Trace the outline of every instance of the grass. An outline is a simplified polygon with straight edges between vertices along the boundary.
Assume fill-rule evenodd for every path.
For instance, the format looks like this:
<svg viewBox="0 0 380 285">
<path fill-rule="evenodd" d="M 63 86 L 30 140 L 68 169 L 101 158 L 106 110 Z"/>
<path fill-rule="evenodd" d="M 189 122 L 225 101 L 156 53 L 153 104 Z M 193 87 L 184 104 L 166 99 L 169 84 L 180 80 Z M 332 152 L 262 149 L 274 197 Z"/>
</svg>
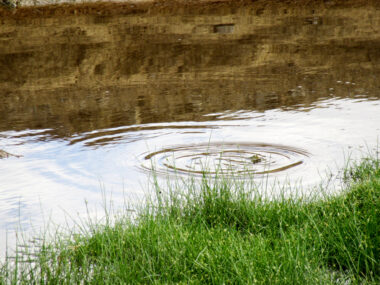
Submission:
<svg viewBox="0 0 380 285">
<path fill-rule="evenodd" d="M 331 196 L 324 199 L 286 198 L 270 200 L 259 195 L 245 183 L 230 179 L 203 179 L 198 183 L 193 181 L 185 185 L 187 191 L 179 191 L 178 187 L 167 192 L 157 188 L 155 201 L 146 205 L 135 218 L 119 218 L 117 222 L 104 225 L 90 225 L 88 231 L 67 237 L 59 235 L 56 242 L 42 244 L 35 258 L 30 257 L 29 262 L 17 262 L 22 258 L 28 260 L 28 255 L 23 254 L 14 262 L 8 261 L 0 267 L 0 283 L 9 284 L 88 284 L 183 283 L 198 284 L 202 283 L 219 284 L 229 283 L 250 284 L 379 284 L 380 280 L 380 164 L 378 159 L 367 159 L 345 171 L 347 189 L 337 196 Z"/>
</svg>

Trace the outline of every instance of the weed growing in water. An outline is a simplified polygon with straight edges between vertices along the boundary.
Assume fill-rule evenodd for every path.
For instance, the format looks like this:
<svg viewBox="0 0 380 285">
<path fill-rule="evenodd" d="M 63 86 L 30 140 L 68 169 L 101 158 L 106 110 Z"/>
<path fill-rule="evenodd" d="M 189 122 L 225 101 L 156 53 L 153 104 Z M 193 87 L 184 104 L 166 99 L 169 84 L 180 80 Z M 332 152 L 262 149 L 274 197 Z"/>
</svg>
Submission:
<svg viewBox="0 0 380 285">
<path fill-rule="evenodd" d="M 136 219 L 121 218 L 115 223 L 100 226 L 92 223 L 90 231 L 59 238 L 55 243 L 43 243 L 32 263 L 8 262 L 0 268 L 0 283 L 111 283 L 252 283 L 275 284 L 354 284 L 359 283 L 378 284 L 380 277 L 379 261 L 380 253 L 380 167 L 378 159 L 370 158 L 346 170 L 346 179 L 350 179 L 349 187 L 339 195 L 313 199 L 300 197 L 270 199 L 260 195 L 255 187 L 247 181 L 221 177 L 212 178 L 204 176 L 200 181 L 192 180 L 182 181 L 165 190 L 156 185 L 155 197 L 137 215 Z"/>
</svg>

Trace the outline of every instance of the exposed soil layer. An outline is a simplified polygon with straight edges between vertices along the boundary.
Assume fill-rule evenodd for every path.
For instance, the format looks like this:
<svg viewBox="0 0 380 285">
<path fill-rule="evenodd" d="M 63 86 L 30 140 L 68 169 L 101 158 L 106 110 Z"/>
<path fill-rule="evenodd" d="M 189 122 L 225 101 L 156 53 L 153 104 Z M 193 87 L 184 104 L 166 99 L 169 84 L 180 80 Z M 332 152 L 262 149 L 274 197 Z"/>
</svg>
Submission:
<svg viewBox="0 0 380 285">
<path fill-rule="evenodd" d="M 361 7 L 367 4 L 380 10 L 380 1 L 372 0 L 185 0 L 159 0 L 151 1 L 116 2 L 105 2 L 87 3 L 69 4 L 65 3 L 57 5 L 35 6 L 26 6 L 15 8 L 0 7 L 0 15 L 4 21 L 4 17 L 13 19 L 28 17 L 56 17 L 68 15 L 100 15 L 104 16 L 119 15 L 153 13 L 172 13 L 176 14 L 189 13 L 195 13 L 199 14 L 208 13 L 216 13 L 220 14 L 226 7 L 229 13 L 232 6 L 236 8 L 250 6 L 255 9 L 260 14 L 261 9 L 270 9 L 275 11 L 281 8 L 287 7 L 308 7 L 312 10 L 314 7 L 333 8 L 344 7 L 348 8 Z"/>
</svg>

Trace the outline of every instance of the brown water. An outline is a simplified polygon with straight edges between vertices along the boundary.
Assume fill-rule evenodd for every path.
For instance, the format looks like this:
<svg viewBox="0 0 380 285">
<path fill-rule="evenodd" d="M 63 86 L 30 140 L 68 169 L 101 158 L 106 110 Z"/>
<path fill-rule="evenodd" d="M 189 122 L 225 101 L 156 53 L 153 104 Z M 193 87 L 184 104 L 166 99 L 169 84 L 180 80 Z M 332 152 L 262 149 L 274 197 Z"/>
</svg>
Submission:
<svg viewBox="0 0 380 285">
<path fill-rule="evenodd" d="M 350 156 L 354 158 L 376 148 L 380 131 L 380 10 L 374 6 L 353 7 L 328 4 L 269 6 L 260 1 L 254 4 L 150 5 L 83 6 L 34 10 L 20 10 L 16 13 L 0 10 L 0 242 L 3 253 L 6 233 L 20 225 L 27 231 L 48 222 L 61 225 L 69 215 L 74 221 L 89 210 L 91 216 L 101 208 L 104 195 L 118 207 L 139 197 L 148 189 L 147 184 L 153 166 L 164 184 L 168 177 L 208 174 L 221 173 L 238 177 L 254 176 L 259 181 L 297 184 L 303 193 L 316 192 L 315 186 L 326 182 L 326 170 L 333 173 L 331 185 L 339 187 L 339 170 Z"/>
</svg>

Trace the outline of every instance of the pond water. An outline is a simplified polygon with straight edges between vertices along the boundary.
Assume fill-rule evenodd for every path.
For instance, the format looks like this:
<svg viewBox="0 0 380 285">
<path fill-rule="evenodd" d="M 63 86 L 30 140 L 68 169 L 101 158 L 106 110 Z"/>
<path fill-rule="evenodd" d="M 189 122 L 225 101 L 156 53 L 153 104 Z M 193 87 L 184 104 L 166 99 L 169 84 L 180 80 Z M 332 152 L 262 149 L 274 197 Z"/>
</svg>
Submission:
<svg viewBox="0 0 380 285">
<path fill-rule="evenodd" d="M 272 183 L 298 185 L 303 193 L 317 191 L 316 186 L 327 181 L 327 172 L 331 172 L 331 186 L 339 189 L 340 170 L 350 158 L 357 158 L 369 151 L 376 151 L 380 132 L 380 11 L 372 7 L 307 6 L 226 5 L 222 4 L 176 7 L 128 6 L 117 4 L 96 10 L 96 6 L 52 10 L 41 8 L 41 15 L 16 13 L 0 18 L 0 251 L 4 255 L 7 237 L 10 244 L 15 227 L 27 232 L 46 224 L 61 225 L 78 221 L 85 216 L 100 213 L 105 199 L 113 202 L 115 209 L 146 195 L 153 167 L 162 182 L 174 177 L 201 176 L 203 170 L 212 175 L 219 173 L 241 177 L 252 176 L 259 181 L 263 179 Z"/>
</svg>

